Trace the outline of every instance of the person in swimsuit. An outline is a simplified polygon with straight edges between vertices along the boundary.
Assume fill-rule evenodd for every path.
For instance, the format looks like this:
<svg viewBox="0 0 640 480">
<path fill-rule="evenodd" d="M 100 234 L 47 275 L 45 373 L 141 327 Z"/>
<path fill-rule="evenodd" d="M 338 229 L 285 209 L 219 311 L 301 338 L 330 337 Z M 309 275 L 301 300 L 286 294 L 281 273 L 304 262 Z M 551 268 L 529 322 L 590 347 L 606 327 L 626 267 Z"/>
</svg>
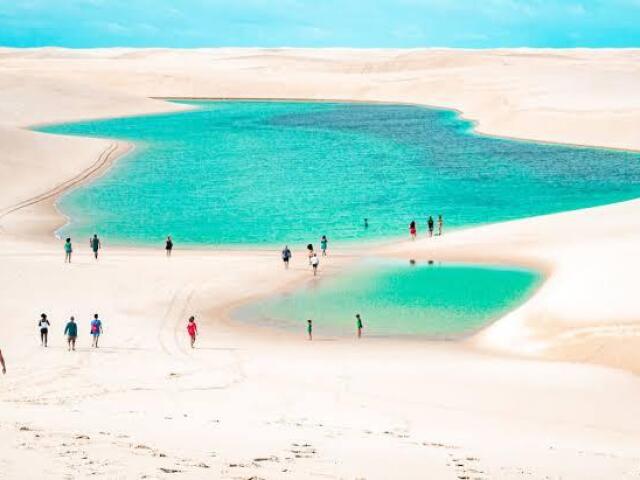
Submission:
<svg viewBox="0 0 640 480">
<path fill-rule="evenodd" d="M 40 332 L 41 342 L 41 346 L 47 347 L 48 339 L 48 330 L 50 326 L 50 323 L 48 319 L 46 314 L 42 313 L 38 325 Z"/>
<path fill-rule="evenodd" d="M 412 220 L 409 226 L 410 234 L 412 240 L 415 240 L 417 232 L 416 227 L 416 222 Z"/>
<path fill-rule="evenodd" d="M 441 214 L 439 215 L 438 216 L 438 236 L 441 236 L 443 231 L 443 219 Z"/>
<path fill-rule="evenodd" d="M 67 337 L 68 349 L 70 352 L 71 350 L 75 351 L 75 347 L 77 336 L 78 331 L 77 330 L 77 325 L 75 322 L 74 316 L 71 316 L 69 321 L 65 327 L 64 333 Z"/>
<path fill-rule="evenodd" d="M 315 253 L 314 253 L 311 258 L 310 260 L 313 271 L 314 276 L 316 276 L 319 263 L 319 259 Z"/>
<path fill-rule="evenodd" d="M 363 326 L 362 320 L 360 314 L 356 314 L 357 332 L 357 337 L 360 338 L 361 338 Z"/>
<path fill-rule="evenodd" d="M 190 342 L 191 348 L 194 348 L 195 340 L 196 342 L 196 337 L 198 332 L 197 330 L 197 326 L 195 322 L 195 317 L 191 316 L 188 321 L 187 330 L 190 337 Z"/>
<path fill-rule="evenodd" d="M 64 246 L 65 256 L 65 263 L 71 263 L 72 252 L 73 250 L 71 242 L 71 238 L 66 238 Z"/>
<path fill-rule="evenodd" d="M 103 330 L 102 327 L 102 322 L 98 317 L 98 313 L 94 314 L 94 318 L 91 322 L 90 327 L 90 333 L 92 337 L 92 348 L 98 348 L 98 341 L 101 334 Z"/>
<path fill-rule="evenodd" d="M 364 228 L 367 229 L 369 225 L 368 220 L 368 218 L 365 218 L 364 221 Z"/>
<path fill-rule="evenodd" d="M 328 240 L 326 236 L 324 235 L 323 235 L 320 242 L 321 246 L 322 256 L 326 256 L 327 255 L 326 253 L 328 244 Z"/>
<path fill-rule="evenodd" d="M 308 320 L 307 321 L 307 326 L 308 340 L 312 341 L 312 331 L 313 329 L 312 324 L 312 320 L 310 319 Z"/>
<path fill-rule="evenodd" d="M 94 257 L 97 261 L 98 257 L 98 251 L 101 247 L 101 243 L 96 233 L 94 235 L 91 239 L 90 237 L 90 242 L 89 242 L 91 250 L 93 251 Z"/>
<path fill-rule="evenodd" d="M 434 221 L 432 217 L 433 216 L 429 216 L 427 223 L 428 229 L 429 237 L 432 237 L 433 236 L 434 226 Z"/>
<path fill-rule="evenodd" d="M 6 367 L 4 358 L 0 349 L 0 365 L 2 369 L 2 373 L 5 374 L 6 374 Z"/>
<path fill-rule="evenodd" d="M 166 240 L 165 246 L 166 254 L 167 257 L 170 257 L 172 252 L 173 246 L 173 242 L 171 236 L 168 236 Z"/>
<path fill-rule="evenodd" d="M 292 253 L 288 246 L 285 246 L 281 253 L 283 262 L 286 270 L 289 266 L 289 262 L 292 256 Z"/>
</svg>

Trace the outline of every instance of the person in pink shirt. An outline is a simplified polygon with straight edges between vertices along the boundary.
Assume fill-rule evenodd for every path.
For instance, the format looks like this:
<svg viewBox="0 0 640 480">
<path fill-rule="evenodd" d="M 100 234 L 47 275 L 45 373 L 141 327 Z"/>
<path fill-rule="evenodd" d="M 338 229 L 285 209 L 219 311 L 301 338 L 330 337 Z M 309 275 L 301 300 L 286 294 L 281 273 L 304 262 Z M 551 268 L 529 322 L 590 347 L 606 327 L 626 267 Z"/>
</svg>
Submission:
<svg viewBox="0 0 640 480">
<path fill-rule="evenodd" d="M 197 334 L 197 326 L 195 322 L 195 317 L 191 316 L 188 321 L 187 330 L 190 337 L 190 340 L 191 348 L 194 348 L 194 346 Z"/>
</svg>

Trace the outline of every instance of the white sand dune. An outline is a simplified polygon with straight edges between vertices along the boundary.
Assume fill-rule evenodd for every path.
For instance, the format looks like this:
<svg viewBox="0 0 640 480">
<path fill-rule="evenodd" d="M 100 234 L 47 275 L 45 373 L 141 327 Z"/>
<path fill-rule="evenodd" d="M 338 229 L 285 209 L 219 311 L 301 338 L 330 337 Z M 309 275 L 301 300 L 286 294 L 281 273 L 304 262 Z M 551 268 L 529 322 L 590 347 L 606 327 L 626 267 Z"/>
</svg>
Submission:
<svg viewBox="0 0 640 480">
<path fill-rule="evenodd" d="M 0 49 L 0 346 L 8 362 L 8 374 L 0 380 L 0 476 L 8 478 L 83 478 L 94 474 L 109 478 L 378 478 L 499 479 L 534 478 L 609 479 L 637 478 L 640 467 L 640 379 L 640 298 L 634 292 L 640 276 L 640 201 L 461 230 L 433 240 L 404 241 L 365 252 L 339 248 L 322 266 L 321 276 L 330 277 L 365 253 L 419 259 L 449 259 L 530 265 L 543 270 L 549 278 L 529 301 L 476 336 L 463 342 L 431 343 L 366 338 L 361 341 L 325 337 L 316 326 L 317 341 L 307 342 L 300 336 L 235 323 L 228 318 L 229 310 L 243 301 L 289 288 L 311 278 L 301 252 L 296 251 L 291 271 L 283 271 L 276 251 L 178 250 L 169 261 L 159 249 L 114 248 L 106 241 L 100 262 L 93 261 L 83 240 L 77 239 L 73 265 L 63 265 L 62 247 L 52 232 L 65 221 L 53 206 L 58 193 L 103 172 L 130 145 L 98 139 L 66 138 L 27 131 L 24 127 L 44 123 L 185 109 L 153 98 L 165 97 L 343 99 L 424 104 L 458 109 L 484 133 L 548 141 L 640 150 L 640 50 L 521 50 L 465 51 L 448 50 L 132 49 L 68 50 L 49 48 L 29 50 Z M 99 351 L 88 350 L 88 318 L 96 310 L 104 317 L 105 331 Z M 61 332 L 71 313 L 81 321 L 79 351 L 68 353 Z M 51 346 L 46 350 L 38 345 L 36 323 L 41 310 L 52 318 Z M 188 349 L 184 319 L 191 313 L 198 315 L 202 334 L 196 351 Z"/>
</svg>

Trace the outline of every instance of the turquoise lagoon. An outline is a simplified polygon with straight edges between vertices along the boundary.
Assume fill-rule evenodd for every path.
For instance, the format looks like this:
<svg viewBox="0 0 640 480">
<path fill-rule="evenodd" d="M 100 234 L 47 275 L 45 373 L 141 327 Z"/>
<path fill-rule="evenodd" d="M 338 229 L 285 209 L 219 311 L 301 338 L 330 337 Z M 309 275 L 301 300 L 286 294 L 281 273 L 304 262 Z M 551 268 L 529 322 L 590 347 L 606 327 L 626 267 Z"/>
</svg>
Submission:
<svg viewBox="0 0 640 480">
<path fill-rule="evenodd" d="M 306 319 L 313 319 L 315 332 L 319 335 L 354 335 L 356 326 L 355 314 L 359 312 L 364 320 L 366 336 L 392 336 L 406 335 L 442 338 L 455 337 L 475 331 L 521 303 L 539 283 L 541 277 L 534 272 L 520 269 L 458 265 L 431 265 L 425 264 L 412 266 L 389 261 L 368 263 L 329 281 L 311 282 L 296 291 L 253 303 L 238 309 L 234 316 L 239 320 L 248 319 L 261 325 L 279 327 L 304 333 Z"/>
<path fill-rule="evenodd" d="M 177 244 L 237 244 L 258 245 L 305 244 L 326 234 L 331 241 L 354 241 L 407 235 L 407 224 L 414 218 L 423 233 L 427 215 L 444 214 L 446 228 L 506 220 L 603 204 L 637 197 L 640 191 L 640 155 L 631 152 L 540 144 L 475 135 L 472 124 L 451 111 L 412 106 L 333 103 L 194 101 L 192 111 L 49 126 L 40 130 L 52 133 L 125 139 L 135 142 L 138 147 L 100 178 L 63 196 L 58 205 L 71 219 L 60 234 L 85 237 L 96 232 L 111 243 L 160 244 L 166 235 L 172 234 Z M 363 218 L 369 218 L 369 229 L 363 228 Z"/>
</svg>

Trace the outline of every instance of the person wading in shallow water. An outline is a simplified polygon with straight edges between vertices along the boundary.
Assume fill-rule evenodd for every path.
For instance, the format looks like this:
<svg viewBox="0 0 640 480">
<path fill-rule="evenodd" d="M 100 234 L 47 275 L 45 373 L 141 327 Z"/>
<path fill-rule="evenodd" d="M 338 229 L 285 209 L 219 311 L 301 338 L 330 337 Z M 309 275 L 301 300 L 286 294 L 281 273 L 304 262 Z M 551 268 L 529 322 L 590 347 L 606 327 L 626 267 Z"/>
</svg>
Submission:
<svg viewBox="0 0 640 480">
<path fill-rule="evenodd" d="M 71 242 L 71 238 L 66 238 L 64 246 L 65 256 L 65 263 L 71 263 L 72 252 L 73 250 Z"/>
<path fill-rule="evenodd" d="M 312 320 L 310 319 L 308 320 L 307 321 L 307 328 L 308 340 L 311 341 L 312 339 L 312 329 L 313 331 Z"/>
<path fill-rule="evenodd" d="M 441 236 L 443 232 L 443 220 L 442 215 L 438 215 L 438 236 Z"/>
<path fill-rule="evenodd" d="M 325 235 L 323 235 L 320 242 L 321 246 L 322 256 L 326 256 L 327 254 L 328 239 L 327 238 Z"/>
<path fill-rule="evenodd" d="M 168 236 L 166 240 L 165 246 L 166 254 L 167 257 L 170 257 L 172 252 L 173 246 L 173 242 L 171 236 Z"/>
<path fill-rule="evenodd" d="M 412 220 L 409 226 L 410 234 L 412 240 L 415 240 L 417 232 L 416 227 L 416 222 Z"/>
<path fill-rule="evenodd" d="M 97 261 L 98 257 L 98 251 L 101 247 L 101 243 L 96 233 L 94 235 L 91 239 L 90 237 L 90 242 L 89 242 L 91 250 L 93 251 L 94 257 Z"/>
<path fill-rule="evenodd" d="M 360 338 L 361 338 L 362 334 L 363 324 L 360 314 L 356 314 L 356 319 L 357 333 L 357 337 Z"/>
<path fill-rule="evenodd" d="M 431 237 L 433 236 L 434 228 L 434 221 L 432 217 L 433 216 L 429 216 L 427 223 L 429 237 Z"/>
</svg>

